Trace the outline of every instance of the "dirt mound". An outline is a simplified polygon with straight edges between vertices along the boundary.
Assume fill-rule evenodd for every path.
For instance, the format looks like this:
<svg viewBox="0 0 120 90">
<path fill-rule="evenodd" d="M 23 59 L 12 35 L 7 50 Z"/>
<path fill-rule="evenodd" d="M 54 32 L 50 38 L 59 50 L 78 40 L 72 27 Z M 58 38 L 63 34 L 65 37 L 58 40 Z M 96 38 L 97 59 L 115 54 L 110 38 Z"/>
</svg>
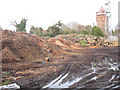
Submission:
<svg viewBox="0 0 120 90">
<path fill-rule="evenodd" d="M 62 49 L 70 49 L 71 47 L 68 41 L 63 40 L 65 39 L 59 38 L 52 38 L 48 40 L 49 42 L 54 43 L 57 45 Z"/>
<path fill-rule="evenodd" d="M 69 34 L 67 35 L 58 35 L 54 38 L 65 38 L 69 37 L 73 37 L 77 34 Z"/>
<path fill-rule="evenodd" d="M 15 35 L 14 32 L 7 30 L 1 30 L 2 34 L 2 39 L 8 38 L 12 38 L 16 36 Z"/>
<path fill-rule="evenodd" d="M 3 62 L 2 60 L 3 64 L 4 62 L 8 63 L 9 62 L 20 61 L 20 59 L 16 57 L 16 56 L 7 46 L 3 49 L 2 49 L 1 53 L 2 51 L 2 55 L 3 59 L 2 57 Z"/>
<path fill-rule="evenodd" d="M 6 30 L 2 30 L 2 37 L 1 35 L 2 39 L 0 39 L 0 41 L 2 44 L 2 49 L 0 49 L 3 55 L 2 54 L 2 58 L 3 62 L 22 61 L 27 60 L 41 60 L 41 61 L 46 57 L 53 57 L 54 55 L 58 55 L 62 51 L 68 50 L 68 51 L 75 48 L 75 49 L 79 49 L 80 45 L 80 43 L 83 39 L 87 45 L 85 46 L 98 46 L 96 45 L 103 46 L 107 46 L 111 44 L 110 42 L 106 41 L 106 39 L 104 38 L 92 36 L 84 35 L 78 35 L 74 34 L 66 35 L 59 35 L 54 38 L 50 38 L 49 40 L 43 39 L 39 37 L 36 35 L 32 35 L 25 32 L 14 32 Z"/>
<path fill-rule="evenodd" d="M 3 30 L 2 33 L 2 37 L 3 37 L 1 41 L 2 43 L 2 51 L 1 49 L 2 54 L 2 58 L 3 62 L 21 61 L 30 60 L 42 60 L 46 57 L 49 56 L 48 52 L 42 48 L 42 47 L 38 45 L 38 42 L 42 42 L 40 38 L 37 38 L 29 34 L 25 33 L 18 33 L 6 30 Z"/>
</svg>

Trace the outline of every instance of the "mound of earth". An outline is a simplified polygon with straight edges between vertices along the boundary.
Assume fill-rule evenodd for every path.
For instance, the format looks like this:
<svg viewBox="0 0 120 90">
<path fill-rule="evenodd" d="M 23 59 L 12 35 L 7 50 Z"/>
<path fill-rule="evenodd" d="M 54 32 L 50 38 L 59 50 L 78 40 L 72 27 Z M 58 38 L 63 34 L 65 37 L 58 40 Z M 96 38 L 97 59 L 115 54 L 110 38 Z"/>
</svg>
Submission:
<svg viewBox="0 0 120 90">
<path fill-rule="evenodd" d="M 48 40 L 48 41 L 57 45 L 60 47 L 62 48 L 60 49 L 70 49 L 71 47 L 69 42 L 61 38 L 52 38 Z"/>
<path fill-rule="evenodd" d="M 26 33 L 18 33 L 6 30 L 3 30 L 2 33 L 2 40 L 0 40 L 0 41 L 2 44 L 2 50 L 1 48 L 2 56 L 2 61 L 3 63 L 8 62 L 19 61 L 34 60 L 43 60 L 44 58 L 49 56 L 49 53 L 45 50 L 39 45 L 38 46 L 38 42 L 43 42 L 43 40 L 41 40 L 41 39 Z"/>
</svg>

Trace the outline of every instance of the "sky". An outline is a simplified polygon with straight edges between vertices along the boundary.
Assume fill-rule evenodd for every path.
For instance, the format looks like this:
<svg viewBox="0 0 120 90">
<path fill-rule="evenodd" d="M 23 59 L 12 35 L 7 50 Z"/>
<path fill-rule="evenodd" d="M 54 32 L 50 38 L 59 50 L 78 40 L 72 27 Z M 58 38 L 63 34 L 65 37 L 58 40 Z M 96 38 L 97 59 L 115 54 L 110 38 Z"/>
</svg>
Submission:
<svg viewBox="0 0 120 90">
<path fill-rule="evenodd" d="M 0 26 L 4 29 L 15 30 L 15 27 L 10 23 L 15 21 L 18 23 L 20 22 L 22 18 L 27 18 L 27 25 L 26 27 L 28 32 L 32 25 L 37 27 L 41 27 L 45 30 L 50 26 L 54 24 L 58 21 L 60 20 L 62 23 L 67 24 L 70 22 L 76 21 L 78 23 L 82 25 L 93 25 L 93 22 L 96 26 L 96 13 L 103 5 L 103 8 L 106 0 L 0 0 Z M 111 25 L 113 29 L 114 29 L 118 22 L 118 1 L 120 1 L 120 0 L 110 0 L 111 2 Z"/>
</svg>

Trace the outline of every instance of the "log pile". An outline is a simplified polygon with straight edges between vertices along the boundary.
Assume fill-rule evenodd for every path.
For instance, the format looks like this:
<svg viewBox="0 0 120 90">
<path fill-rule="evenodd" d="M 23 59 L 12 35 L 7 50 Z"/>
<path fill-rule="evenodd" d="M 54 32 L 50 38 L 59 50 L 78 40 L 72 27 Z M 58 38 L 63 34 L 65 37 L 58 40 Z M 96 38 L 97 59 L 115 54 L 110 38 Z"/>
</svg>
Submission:
<svg viewBox="0 0 120 90">
<path fill-rule="evenodd" d="M 62 37 L 64 40 L 64 38 L 74 43 L 81 43 L 79 42 L 84 41 L 87 45 L 88 46 L 104 46 L 105 47 L 113 45 L 113 43 L 104 37 L 100 37 L 91 35 L 75 35 L 73 36 L 72 34 L 71 38 L 69 34 L 69 36 L 67 35 Z M 67 38 L 67 36 L 68 36 L 68 37 Z M 76 38 L 76 36 L 77 36 L 77 37 Z"/>
</svg>

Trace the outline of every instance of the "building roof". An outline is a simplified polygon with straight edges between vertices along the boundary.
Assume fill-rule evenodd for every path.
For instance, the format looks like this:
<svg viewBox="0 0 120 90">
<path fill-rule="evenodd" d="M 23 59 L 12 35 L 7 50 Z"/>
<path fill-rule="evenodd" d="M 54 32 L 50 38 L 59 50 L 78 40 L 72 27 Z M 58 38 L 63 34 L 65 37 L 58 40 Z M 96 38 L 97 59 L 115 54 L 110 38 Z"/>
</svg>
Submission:
<svg viewBox="0 0 120 90">
<path fill-rule="evenodd" d="M 100 13 L 104 13 L 105 11 L 105 10 L 102 6 L 99 11 Z"/>
<path fill-rule="evenodd" d="M 97 15 L 105 14 L 103 15 L 107 14 L 105 12 L 105 10 L 102 6 L 98 12 L 96 12 L 96 16 Z"/>
</svg>

